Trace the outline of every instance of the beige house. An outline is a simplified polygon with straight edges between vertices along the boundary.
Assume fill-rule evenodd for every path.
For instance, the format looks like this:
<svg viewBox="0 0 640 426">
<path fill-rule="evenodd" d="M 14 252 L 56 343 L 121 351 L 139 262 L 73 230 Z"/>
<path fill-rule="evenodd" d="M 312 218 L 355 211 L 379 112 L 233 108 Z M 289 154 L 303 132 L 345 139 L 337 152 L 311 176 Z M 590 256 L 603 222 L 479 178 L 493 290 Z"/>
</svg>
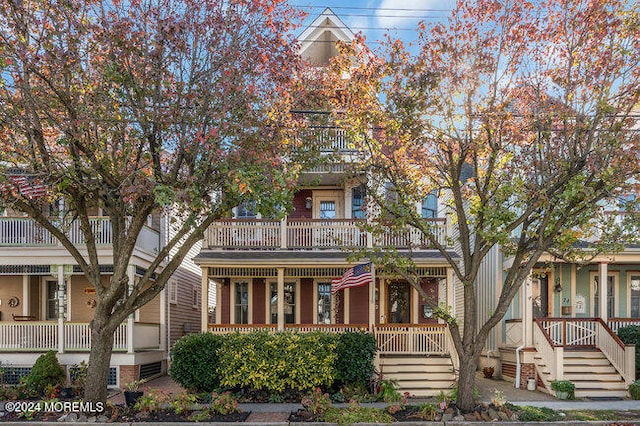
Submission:
<svg viewBox="0 0 640 426">
<path fill-rule="evenodd" d="M 37 358 L 46 351 L 55 350 L 61 364 L 68 368 L 87 360 L 90 347 L 90 325 L 95 305 L 95 291 L 69 253 L 45 230 L 32 219 L 2 209 L 0 217 L 0 362 L 5 372 L 4 383 L 17 383 L 20 376 L 27 373 Z M 186 261 L 159 296 L 141 308 L 116 330 L 109 377 L 109 386 L 118 387 L 130 381 L 162 373 L 167 370 L 168 350 L 179 337 L 192 330 L 197 332 L 200 315 L 200 270 Z M 141 232 L 128 269 L 129 277 L 132 282 L 142 275 L 170 233 L 168 218 L 153 214 Z M 112 267 L 111 227 L 109 219 L 97 209 L 91 221 L 97 237 L 100 262 L 103 267 L 103 280 L 108 280 Z M 84 243 L 84 237 L 77 224 L 71 224 L 69 231 L 70 239 L 80 246 Z"/>
</svg>

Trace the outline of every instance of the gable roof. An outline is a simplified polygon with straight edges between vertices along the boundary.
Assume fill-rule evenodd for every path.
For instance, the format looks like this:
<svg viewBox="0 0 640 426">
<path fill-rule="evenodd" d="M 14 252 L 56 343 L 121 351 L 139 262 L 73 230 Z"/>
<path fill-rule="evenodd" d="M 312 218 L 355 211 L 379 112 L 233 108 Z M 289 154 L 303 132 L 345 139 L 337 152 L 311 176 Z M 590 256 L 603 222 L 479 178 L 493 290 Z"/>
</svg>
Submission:
<svg viewBox="0 0 640 426">
<path fill-rule="evenodd" d="M 351 42 L 356 36 L 346 25 L 328 6 L 315 20 L 304 29 L 298 38 L 300 43 L 300 55 L 306 60 L 318 65 L 323 65 L 327 63 L 329 59 L 338 53 L 334 43 L 338 41 Z"/>
</svg>

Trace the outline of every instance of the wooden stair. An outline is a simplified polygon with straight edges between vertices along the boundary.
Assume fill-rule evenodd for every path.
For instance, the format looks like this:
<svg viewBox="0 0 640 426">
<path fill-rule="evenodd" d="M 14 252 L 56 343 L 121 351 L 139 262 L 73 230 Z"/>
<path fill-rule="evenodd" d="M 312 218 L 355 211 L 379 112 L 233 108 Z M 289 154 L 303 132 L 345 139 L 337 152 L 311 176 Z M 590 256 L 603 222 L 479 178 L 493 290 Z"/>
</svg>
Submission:
<svg viewBox="0 0 640 426">
<path fill-rule="evenodd" d="M 564 379 L 573 382 L 576 387 L 575 396 L 579 398 L 586 397 L 625 397 L 627 394 L 625 381 L 599 349 L 587 349 L 585 350 L 565 350 L 563 359 Z M 540 356 L 535 356 L 536 369 L 546 388 L 543 390 L 553 395 L 550 384 L 550 371 Z"/>
<path fill-rule="evenodd" d="M 383 379 L 395 380 L 398 384 L 400 393 L 409 392 L 410 396 L 421 397 L 433 396 L 441 392 L 448 392 L 455 386 L 456 378 L 450 357 L 430 356 L 388 355 L 380 357 L 380 369 Z"/>
</svg>

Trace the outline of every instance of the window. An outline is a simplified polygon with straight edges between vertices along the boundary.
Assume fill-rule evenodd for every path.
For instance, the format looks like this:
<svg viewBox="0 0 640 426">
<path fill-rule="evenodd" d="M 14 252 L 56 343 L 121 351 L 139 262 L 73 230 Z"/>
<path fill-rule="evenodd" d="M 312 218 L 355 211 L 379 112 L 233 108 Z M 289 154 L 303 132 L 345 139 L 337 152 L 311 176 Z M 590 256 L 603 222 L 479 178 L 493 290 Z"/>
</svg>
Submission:
<svg viewBox="0 0 640 426">
<path fill-rule="evenodd" d="M 285 282 L 284 287 L 284 304 L 285 324 L 295 324 L 295 305 L 296 297 L 295 296 L 296 282 Z M 270 282 L 270 308 L 271 324 L 277 324 L 278 320 L 277 303 L 278 305 L 277 282 Z"/>
<path fill-rule="evenodd" d="M 635 273 L 630 276 L 629 280 L 630 284 L 630 317 L 635 318 L 640 318 L 640 273 Z"/>
<path fill-rule="evenodd" d="M 331 324 L 331 282 L 322 282 L 317 284 L 317 324 Z"/>
<path fill-rule="evenodd" d="M 46 312 L 46 317 L 48 320 L 57 319 L 58 317 L 58 311 L 59 303 L 58 305 L 57 285 L 57 281 L 47 281 L 46 284 L 47 299 Z"/>
<path fill-rule="evenodd" d="M 607 316 L 611 318 L 615 317 L 615 276 L 611 275 L 607 275 Z M 598 274 L 593 276 L 594 288 L 594 308 L 593 310 L 595 318 L 600 316 L 599 310 L 600 306 L 599 303 L 600 296 L 599 298 L 600 291 L 599 278 Z"/>
<path fill-rule="evenodd" d="M 236 218 L 257 218 L 256 203 L 252 201 L 246 201 L 240 205 L 236 207 Z"/>
<path fill-rule="evenodd" d="M 177 280 L 172 280 L 168 282 L 169 302 L 172 304 L 177 304 L 178 302 L 178 284 Z"/>
<path fill-rule="evenodd" d="M 365 218 L 364 206 L 364 202 L 366 191 L 364 186 L 360 186 L 352 189 L 352 218 L 357 219 L 361 219 Z"/>
<path fill-rule="evenodd" d="M 435 193 L 431 193 L 423 200 L 422 205 L 422 209 L 421 214 L 422 218 L 437 218 L 437 197 Z"/>
<path fill-rule="evenodd" d="M 249 297 L 248 290 L 249 286 L 248 282 L 236 282 L 234 292 L 235 290 L 234 316 L 236 324 L 248 324 L 249 322 L 248 316 L 249 312 Z"/>
<path fill-rule="evenodd" d="M 320 214 L 319 218 L 322 219 L 335 219 L 336 217 L 336 202 L 334 201 L 321 201 L 320 204 Z"/>
<path fill-rule="evenodd" d="M 196 309 L 199 307 L 199 292 L 197 287 L 193 285 L 192 290 L 192 306 L 195 310 Z"/>
</svg>

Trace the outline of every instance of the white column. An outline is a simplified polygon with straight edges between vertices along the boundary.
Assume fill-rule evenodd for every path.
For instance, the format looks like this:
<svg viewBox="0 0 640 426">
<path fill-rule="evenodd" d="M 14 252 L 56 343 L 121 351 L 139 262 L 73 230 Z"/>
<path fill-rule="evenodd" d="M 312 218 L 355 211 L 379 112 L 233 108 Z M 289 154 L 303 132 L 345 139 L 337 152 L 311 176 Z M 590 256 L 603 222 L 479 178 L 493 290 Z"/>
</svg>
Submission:
<svg viewBox="0 0 640 426">
<path fill-rule="evenodd" d="M 215 317 L 216 324 L 221 324 L 221 320 L 222 314 L 221 316 L 222 296 L 222 286 L 221 281 L 217 280 L 215 281 L 216 289 L 216 306 L 215 310 L 216 314 L 216 319 Z"/>
<path fill-rule="evenodd" d="M 570 283 L 571 289 L 571 296 L 570 294 L 571 299 L 570 303 L 571 309 L 571 317 L 576 317 L 575 306 L 576 295 L 577 277 L 577 269 L 575 264 L 572 264 L 571 267 Z"/>
<path fill-rule="evenodd" d="M 599 265 L 598 275 L 599 303 L 599 316 L 606 324 L 608 319 L 607 305 L 608 293 L 608 282 L 607 278 L 608 272 L 608 264 L 605 262 L 600 262 Z"/>
<path fill-rule="evenodd" d="M 64 353 L 64 341 L 65 343 L 64 328 L 65 302 L 64 297 L 66 290 L 64 272 L 64 265 L 58 265 L 57 284 L 58 310 L 58 353 Z"/>
<path fill-rule="evenodd" d="M 208 300 L 209 286 L 208 267 L 202 267 L 201 270 L 202 277 L 201 278 L 201 332 L 208 332 Z"/>
<path fill-rule="evenodd" d="M 454 271 L 451 267 L 447 268 L 445 285 L 446 297 L 446 305 L 448 309 L 450 309 L 452 314 L 454 315 L 456 314 L 455 299 L 455 292 L 454 275 Z M 442 319 L 438 322 L 444 322 Z"/>
<path fill-rule="evenodd" d="M 416 324 L 418 324 L 419 320 L 419 298 L 420 296 L 417 289 L 411 285 L 411 323 Z"/>
<path fill-rule="evenodd" d="M 379 321 L 381 324 L 385 324 L 388 322 L 386 316 L 387 312 L 386 285 L 385 280 L 381 278 L 379 281 L 379 314 L 380 316 Z"/>
<path fill-rule="evenodd" d="M 532 292 L 532 282 L 531 275 L 529 275 L 523 284 L 521 293 L 524 298 L 524 311 L 522 314 L 522 320 L 525 327 L 524 328 L 525 333 L 524 338 L 524 342 L 525 346 L 529 347 L 533 346 L 533 325 Z"/>
<path fill-rule="evenodd" d="M 135 314 L 131 313 L 128 317 L 127 322 L 127 353 L 134 353 L 133 330 L 134 326 Z M 128 278 L 128 285 L 127 294 L 130 295 L 133 289 L 135 280 L 135 271 L 136 269 L 134 265 L 128 265 L 128 272 L 127 270 Z"/>
<path fill-rule="evenodd" d="M 22 275 L 22 294 L 23 292 L 22 298 L 23 302 L 22 309 L 22 315 L 26 316 L 30 315 L 30 275 Z"/>
<path fill-rule="evenodd" d="M 277 268 L 277 331 L 285 331 L 284 301 L 284 268 Z"/>
<path fill-rule="evenodd" d="M 285 216 L 282 220 L 281 218 L 280 227 L 280 246 L 283 250 L 287 248 L 287 217 Z"/>
<path fill-rule="evenodd" d="M 350 324 L 350 290 L 351 289 L 347 288 L 343 290 L 344 312 L 343 316 L 344 322 L 344 324 Z"/>
<path fill-rule="evenodd" d="M 371 281 L 369 285 L 369 330 L 373 331 L 375 324 L 375 307 L 376 303 L 375 298 L 375 287 L 376 281 L 375 266 L 372 262 L 371 266 L 371 270 L 372 276 Z"/>
<path fill-rule="evenodd" d="M 166 298 L 167 291 L 167 287 L 165 284 L 165 288 L 160 292 L 160 308 L 159 317 L 160 339 L 160 350 L 166 350 L 167 338 L 166 332 L 167 328 L 166 320 L 167 322 L 167 296 Z"/>
</svg>

